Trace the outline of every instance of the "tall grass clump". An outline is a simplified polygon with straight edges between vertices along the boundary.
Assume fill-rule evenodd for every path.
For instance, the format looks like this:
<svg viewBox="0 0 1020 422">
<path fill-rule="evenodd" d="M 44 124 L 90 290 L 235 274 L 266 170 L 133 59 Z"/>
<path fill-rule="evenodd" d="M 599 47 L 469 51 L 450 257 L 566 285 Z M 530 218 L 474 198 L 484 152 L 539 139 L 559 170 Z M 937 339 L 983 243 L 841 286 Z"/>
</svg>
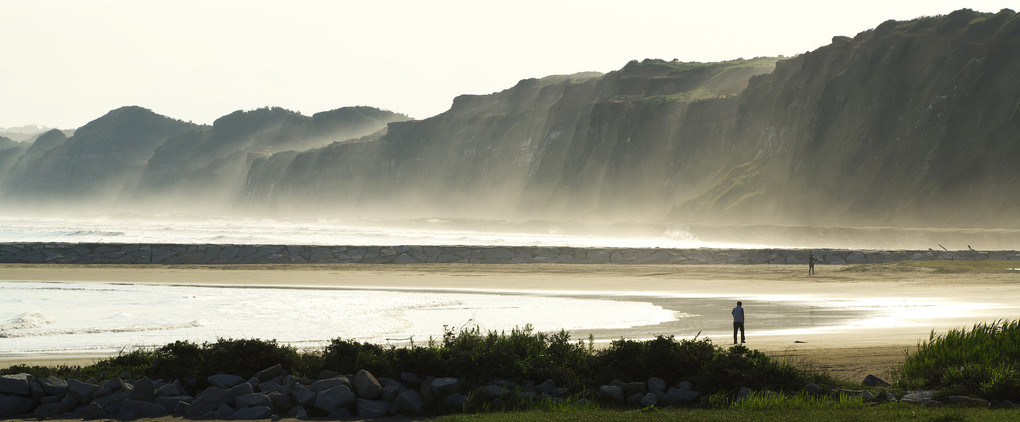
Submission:
<svg viewBox="0 0 1020 422">
<path fill-rule="evenodd" d="M 976 395 L 991 400 L 1020 400 L 1020 320 L 976 324 L 969 330 L 955 329 L 943 334 L 932 332 L 928 341 L 920 344 L 916 352 L 906 357 L 904 364 L 897 372 L 898 381 L 904 388 L 925 388 L 939 390 L 947 394 Z"/>
</svg>

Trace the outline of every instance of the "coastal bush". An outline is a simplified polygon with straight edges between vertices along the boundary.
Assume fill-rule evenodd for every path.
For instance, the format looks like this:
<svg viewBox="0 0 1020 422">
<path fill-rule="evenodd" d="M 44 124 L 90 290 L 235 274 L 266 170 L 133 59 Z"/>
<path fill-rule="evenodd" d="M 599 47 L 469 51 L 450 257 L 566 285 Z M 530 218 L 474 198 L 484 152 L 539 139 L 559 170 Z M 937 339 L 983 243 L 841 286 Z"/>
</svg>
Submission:
<svg viewBox="0 0 1020 422">
<path fill-rule="evenodd" d="M 951 330 L 944 334 L 931 333 L 928 341 L 920 344 L 916 352 L 906 357 L 904 364 L 896 371 L 897 383 L 906 388 L 922 388 L 939 390 L 948 395 L 976 395 L 991 400 L 1020 400 L 1020 324 L 1020 320 L 975 324 L 970 330 L 960 329 Z"/>
</svg>

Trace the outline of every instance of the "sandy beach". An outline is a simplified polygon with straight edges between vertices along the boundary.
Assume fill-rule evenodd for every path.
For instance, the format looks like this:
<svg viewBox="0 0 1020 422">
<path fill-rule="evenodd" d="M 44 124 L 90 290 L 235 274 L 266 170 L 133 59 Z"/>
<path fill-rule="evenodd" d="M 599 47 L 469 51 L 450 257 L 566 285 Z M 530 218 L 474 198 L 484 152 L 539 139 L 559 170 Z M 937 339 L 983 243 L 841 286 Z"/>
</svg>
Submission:
<svg viewBox="0 0 1020 422">
<path fill-rule="evenodd" d="M 1020 310 L 1020 274 L 1004 269 L 1002 273 L 960 274 L 937 274 L 927 271 L 846 271 L 846 267 L 822 266 L 809 278 L 804 266 L 766 265 L 679 266 L 567 265 L 314 265 L 230 266 L 134 266 L 18 265 L 0 265 L 0 279 L 11 281 L 68 281 L 250 286 L 289 286 L 444 291 L 544 292 L 565 295 L 588 295 L 662 297 L 656 303 L 668 308 L 672 296 L 687 296 L 764 298 L 768 297 L 813 297 L 881 303 L 890 299 L 957 305 L 959 312 L 941 312 L 931 316 L 930 323 L 901 326 L 893 324 L 843 330 L 758 334 L 753 331 L 754 312 L 748 311 L 748 346 L 807 369 L 823 371 L 843 379 L 858 381 L 870 373 L 888 379 L 892 371 L 919 342 L 927 339 L 931 331 L 941 332 L 982 322 L 1016 318 Z M 18 364 L 41 365 L 88 364 L 104 356 L 0 355 L 0 368 Z M 726 347 L 732 339 L 718 335 L 729 327 L 714 327 L 713 342 Z M 655 334 L 690 338 L 693 333 L 663 332 Z M 623 331 L 619 336 L 631 338 L 640 336 Z M 923 307 L 906 312 L 927 312 Z"/>
</svg>

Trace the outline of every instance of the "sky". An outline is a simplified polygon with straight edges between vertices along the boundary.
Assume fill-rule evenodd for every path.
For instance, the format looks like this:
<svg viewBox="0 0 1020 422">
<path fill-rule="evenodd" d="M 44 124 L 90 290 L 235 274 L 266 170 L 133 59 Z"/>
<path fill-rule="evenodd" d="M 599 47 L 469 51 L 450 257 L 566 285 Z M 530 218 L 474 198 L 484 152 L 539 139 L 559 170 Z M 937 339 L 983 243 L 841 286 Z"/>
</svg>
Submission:
<svg viewBox="0 0 1020 422">
<path fill-rule="evenodd" d="M 458 94 L 487 94 L 507 89 L 523 79 L 588 71 L 609 72 L 623 67 L 629 60 L 651 58 L 703 62 L 767 56 L 794 56 L 831 43 L 832 36 L 857 34 L 890 19 L 902 20 L 949 13 L 962 7 L 989 13 L 1016 6 L 1010 1 L 976 0 L 926 0 L 837 2 L 801 1 L 641 1 L 558 0 L 478 1 L 375 0 L 371 1 L 155 0 L 0 0 L 0 21 L 5 32 L 0 38 L 0 128 L 33 125 L 70 129 L 79 127 L 115 108 L 134 104 L 173 118 L 205 124 L 234 111 L 278 106 L 309 115 L 346 106 L 372 106 L 424 119 L 446 111 Z"/>
</svg>

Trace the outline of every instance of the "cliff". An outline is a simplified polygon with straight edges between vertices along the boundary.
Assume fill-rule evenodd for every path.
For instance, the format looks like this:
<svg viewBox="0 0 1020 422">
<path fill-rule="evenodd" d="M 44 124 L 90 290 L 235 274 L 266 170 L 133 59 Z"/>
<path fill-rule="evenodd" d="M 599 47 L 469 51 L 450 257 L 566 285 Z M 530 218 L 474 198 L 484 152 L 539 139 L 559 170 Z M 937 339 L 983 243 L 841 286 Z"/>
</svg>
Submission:
<svg viewBox="0 0 1020 422">
<path fill-rule="evenodd" d="M 619 222 L 643 220 L 687 224 L 1020 228 L 1020 199 L 1013 190 L 1020 177 L 1020 35 L 1020 18 L 1011 10 L 982 14 L 965 9 L 947 15 L 884 23 L 851 37 L 834 37 L 831 44 L 793 58 L 761 58 L 713 63 L 634 61 L 609 74 L 589 73 L 528 79 L 495 94 L 457 96 L 448 112 L 420 121 L 369 108 L 342 109 L 309 117 L 278 108 L 232 113 L 208 127 L 187 124 L 134 108 L 115 110 L 44 152 L 28 150 L 17 160 L 35 163 L 0 174 L 9 197 L 97 196 L 101 192 L 116 192 L 114 204 L 163 201 L 160 209 L 177 210 L 185 197 L 203 206 L 228 204 L 289 214 L 421 217 Z"/>
</svg>

